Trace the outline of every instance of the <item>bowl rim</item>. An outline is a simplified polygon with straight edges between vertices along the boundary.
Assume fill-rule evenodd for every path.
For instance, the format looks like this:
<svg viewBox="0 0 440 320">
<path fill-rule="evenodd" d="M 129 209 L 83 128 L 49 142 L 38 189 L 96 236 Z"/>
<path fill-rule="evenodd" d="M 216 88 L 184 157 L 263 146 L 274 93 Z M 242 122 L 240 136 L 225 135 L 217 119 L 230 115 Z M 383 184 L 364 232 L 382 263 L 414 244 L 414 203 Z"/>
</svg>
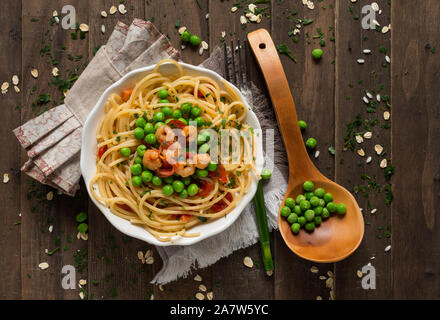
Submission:
<svg viewBox="0 0 440 320">
<path fill-rule="evenodd" d="M 132 70 L 107 88 L 101 95 L 98 101 L 89 114 L 83 126 L 81 141 L 81 154 L 80 161 L 81 173 L 84 180 L 89 197 L 96 206 L 110 223 L 114 227 L 121 232 L 129 236 L 149 243 L 158 246 L 183 246 L 192 245 L 222 232 L 231 226 L 239 217 L 244 209 L 252 200 L 256 192 L 258 180 L 255 174 L 253 174 L 251 187 L 242 199 L 231 212 L 227 214 L 228 220 L 217 228 L 205 231 L 196 237 L 186 238 L 178 236 L 174 241 L 174 239 L 164 242 L 158 240 L 146 230 L 138 226 L 132 224 L 126 220 L 117 216 L 92 196 L 89 186 L 90 179 L 87 179 L 87 168 L 92 165 L 96 167 L 96 162 L 91 163 L 87 160 L 88 156 L 86 147 L 91 139 L 87 136 L 88 128 L 93 126 L 94 119 L 105 105 L 105 101 L 111 93 L 125 82 L 135 75 L 143 73 L 147 74 L 155 68 L 156 64 Z M 259 127 L 253 129 L 262 129 L 258 118 L 239 89 L 216 72 L 205 68 L 181 62 L 176 62 L 184 68 L 212 77 L 216 81 L 225 81 L 240 97 L 248 110 L 248 116 L 253 117 Z M 262 145 L 262 134 L 256 136 L 258 144 L 257 143 L 256 167 L 258 171 L 261 171 L 264 161 Z M 128 228 L 122 227 L 119 223 L 121 219 L 131 224 Z M 151 238 L 139 235 L 141 230 L 149 235 Z M 219 220 L 216 220 L 209 223 L 214 223 Z M 172 63 L 165 62 L 163 65 Z M 93 138 L 96 141 L 94 133 Z"/>
</svg>

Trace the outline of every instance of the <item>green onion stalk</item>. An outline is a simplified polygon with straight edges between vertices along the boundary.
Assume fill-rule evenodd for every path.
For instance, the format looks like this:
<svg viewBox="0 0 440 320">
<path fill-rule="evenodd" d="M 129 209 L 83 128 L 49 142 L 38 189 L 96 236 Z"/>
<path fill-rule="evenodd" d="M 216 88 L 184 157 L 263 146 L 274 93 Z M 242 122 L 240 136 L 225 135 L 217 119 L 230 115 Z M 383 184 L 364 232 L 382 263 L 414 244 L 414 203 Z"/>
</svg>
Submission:
<svg viewBox="0 0 440 320">
<path fill-rule="evenodd" d="M 265 206 L 261 179 L 258 183 L 257 191 L 254 197 L 254 203 L 256 208 L 257 222 L 260 238 L 261 250 L 262 248 L 263 263 L 266 271 L 268 275 L 271 275 L 274 269 L 274 263 L 272 257 L 270 245 L 270 239 L 268 226 Z"/>
</svg>

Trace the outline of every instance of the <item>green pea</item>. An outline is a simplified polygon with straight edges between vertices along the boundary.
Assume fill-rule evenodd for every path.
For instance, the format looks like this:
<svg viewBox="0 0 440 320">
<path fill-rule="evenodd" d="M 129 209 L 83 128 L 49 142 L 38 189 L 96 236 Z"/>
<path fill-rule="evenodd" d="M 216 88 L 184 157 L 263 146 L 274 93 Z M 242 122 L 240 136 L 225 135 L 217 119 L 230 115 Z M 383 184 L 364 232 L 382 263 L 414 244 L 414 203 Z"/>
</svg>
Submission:
<svg viewBox="0 0 440 320">
<path fill-rule="evenodd" d="M 153 117 L 154 122 L 163 122 L 165 118 L 164 113 L 160 111 L 158 112 L 156 112 Z"/>
<path fill-rule="evenodd" d="M 183 182 L 179 180 L 175 180 L 172 184 L 172 186 L 175 192 L 179 193 L 183 191 L 185 186 L 184 186 Z"/>
<path fill-rule="evenodd" d="M 184 114 L 189 114 L 191 111 L 193 105 L 190 103 L 185 103 L 181 105 L 181 109 Z"/>
<path fill-rule="evenodd" d="M 82 233 L 86 233 L 88 229 L 88 227 L 87 223 L 81 223 L 77 226 L 77 230 Z"/>
<path fill-rule="evenodd" d="M 314 220 L 315 226 L 320 226 L 322 222 L 322 217 L 320 216 L 315 216 Z"/>
<path fill-rule="evenodd" d="M 280 212 L 282 216 L 287 218 L 291 213 L 291 211 L 289 207 L 285 206 L 283 207 L 282 207 Z"/>
<path fill-rule="evenodd" d="M 203 118 L 202 117 L 198 117 L 195 119 L 195 123 L 196 122 L 198 127 L 201 127 L 205 125 L 205 122 Z"/>
<path fill-rule="evenodd" d="M 322 188 L 316 188 L 314 192 L 315 195 L 319 198 L 323 198 L 325 194 L 325 190 Z"/>
<path fill-rule="evenodd" d="M 154 126 L 154 132 L 157 131 L 160 126 L 164 125 L 164 122 L 157 122 Z"/>
<path fill-rule="evenodd" d="M 190 177 L 189 177 L 182 178 L 182 182 L 185 183 L 183 184 L 187 186 L 190 185 L 191 181 L 191 178 Z"/>
<path fill-rule="evenodd" d="M 196 173 L 197 177 L 202 178 L 204 178 L 208 176 L 208 170 L 197 169 Z"/>
<path fill-rule="evenodd" d="M 204 136 L 207 142 L 208 141 L 209 141 L 211 137 L 211 132 L 207 130 L 205 131 L 203 131 L 202 134 Z"/>
<path fill-rule="evenodd" d="M 324 207 L 325 207 L 326 203 L 325 203 L 324 199 L 319 199 L 319 206 Z"/>
<path fill-rule="evenodd" d="M 164 187 L 163 185 L 162 191 L 165 196 L 170 196 L 172 195 L 174 191 L 172 186 L 170 185 L 165 185 Z"/>
<path fill-rule="evenodd" d="M 137 152 L 138 156 L 143 157 L 146 151 L 146 146 L 142 144 L 137 147 Z"/>
<path fill-rule="evenodd" d="M 191 196 L 195 196 L 198 192 L 198 186 L 195 184 L 190 184 L 188 187 L 187 192 L 188 190 L 188 195 Z"/>
<path fill-rule="evenodd" d="M 199 45 L 201 41 L 200 37 L 199 37 L 196 35 L 192 35 L 190 38 L 190 42 L 193 46 L 197 46 Z"/>
<path fill-rule="evenodd" d="M 142 180 L 145 184 L 149 183 L 152 179 L 153 178 L 153 174 L 150 171 L 146 170 L 147 171 L 143 171 L 141 175 Z"/>
<path fill-rule="evenodd" d="M 184 42 L 189 42 L 191 37 L 191 33 L 187 30 L 185 30 L 181 35 L 181 40 Z"/>
<path fill-rule="evenodd" d="M 178 109 L 177 109 L 173 111 L 172 116 L 174 119 L 178 119 L 182 117 L 182 112 Z"/>
<path fill-rule="evenodd" d="M 152 183 L 157 186 L 163 185 L 162 184 L 162 179 L 156 176 L 155 175 L 152 179 Z"/>
<path fill-rule="evenodd" d="M 330 215 L 330 213 L 327 208 L 323 208 L 322 213 L 322 215 L 321 215 L 323 219 L 327 219 Z"/>
<path fill-rule="evenodd" d="M 337 207 L 335 203 L 331 202 L 329 202 L 326 207 L 330 213 L 333 213 L 337 211 Z"/>
<path fill-rule="evenodd" d="M 207 168 L 207 170 L 211 172 L 216 171 L 217 167 L 217 164 L 214 162 L 210 162 Z"/>
<path fill-rule="evenodd" d="M 308 192 L 309 192 L 313 191 L 314 187 L 314 185 L 312 181 L 305 181 L 303 185 L 304 190 Z"/>
<path fill-rule="evenodd" d="M 327 193 L 323 196 L 325 197 L 323 198 L 326 203 L 332 202 L 333 200 L 333 195 L 331 193 Z"/>
<path fill-rule="evenodd" d="M 193 107 L 191 110 L 191 112 L 192 116 L 196 117 L 200 116 L 201 113 L 201 109 L 198 107 Z"/>
<path fill-rule="evenodd" d="M 148 124 L 147 122 L 144 128 L 144 132 L 147 134 L 152 133 L 156 132 L 155 131 L 154 127 L 152 123 L 148 122 Z"/>
<path fill-rule="evenodd" d="M 314 211 L 309 209 L 310 210 L 305 211 L 304 216 L 305 217 L 307 221 L 313 221 L 315 216 L 315 212 Z"/>
<path fill-rule="evenodd" d="M 263 169 L 261 173 L 261 175 L 262 179 L 267 180 L 271 178 L 272 172 L 268 169 Z M 292 199 L 294 201 L 291 197 L 290 199 Z"/>
<path fill-rule="evenodd" d="M 87 215 L 85 212 L 81 212 L 79 213 L 78 213 L 76 217 L 76 221 L 80 223 L 86 221 L 88 216 Z"/>
<path fill-rule="evenodd" d="M 188 124 L 187 120 L 183 118 L 179 118 L 178 120 L 182 122 L 184 125 L 188 125 Z"/>
<path fill-rule="evenodd" d="M 158 97 L 161 99 L 166 99 L 168 96 L 169 95 L 168 90 L 164 89 L 162 89 L 158 91 Z"/>
<path fill-rule="evenodd" d="M 145 142 L 149 144 L 153 144 L 156 143 L 156 137 L 154 133 L 152 133 L 148 134 L 145 138 Z"/>
<path fill-rule="evenodd" d="M 346 207 L 343 203 L 339 203 L 338 205 L 337 203 L 336 210 L 337 208 L 337 213 L 340 215 L 345 215 L 346 213 Z"/>
<path fill-rule="evenodd" d="M 287 217 L 287 221 L 291 224 L 296 223 L 298 218 L 297 214 L 293 213 L 292 213 Z"/>
<path fill-rule="evenodd" d="M 305 217 L 304 216 L 300 216 L 299 218 L 298 216 L 298 220 L 297 222 L 301 225 L 299 226 L 303 226 L 305 225 L 307 221 Z"/>
<path fill-rule="evenodd" d="M 316 139 L 312 138 L 308 138 L 310 139 L 307 139 L 306 143 L 306 147 L 310 149 L 315 149 L 317 145 L 317 143 Z"/>
<path fill-rule="evenodd" d="M 134 130 L 134 137 L 138 140 L 142 140 L 144 137 L 145 136 L 144 129 L 143 129 L 139 127 Z"/>
<path fill-rule="evenodd" d="M 131 149 L 126 147 L 125 148 L 121 148 L 120 151 L 121 155 L 125 157 L 126 157 L 130 156 L 131 152 Z"/>
<path fill-rule="evenodd" d="M 174 180 L 175 179 L 171 176 L 169 177 L 167 177 L 163 178 L 163 181 L 167 184 L 172 184 Z"/>
<path fill-rule="evenodd" d="M 319 49 L 314 49 L 312 52 L 312 57 L 316 60 L 322 59 L 321 58 L 323 54 L 323 50 L 318 48 Z"/>
<path fill-rule="evenodd" d="M 319 204 L 319 198 L 315 196 L 312 196 L 310 200 L 311 206 L 313 207 L 317 207 Z"/>
<path fill-rule="evenodd" d="M 313 222 L 309 222 L 305 224 L 305 230 L 309 232 L 310 232 L 314 231 L 315 227 L 315 223 Z"/>
<path fill-rule="evenodd" d="M 161 110 L 165 116 L 166 117 L 167 117 L 171 116 L 172 112 L 173 112 L 171 108 L 169 107 L 163 107 Z"/>
<path fill-rule="evenodd" d="M 199 153 L 208 153 L 210 149 L 210 148 L 209 144 L 204 143 L 206 144 L 201 145 L 198 150 Z"/>
<path fill-rule="evenodd" d="M 204 135 L 198 134 L 197 137 L 197 145 L 201 145 L 205 143 L 206 143 L 206 139 Z"/>
<path fill-rule="evenodd" d="M 295 205 L 295 201 L 294 199 L 289 197 L 289 199 L 288 197 L 285 201 L 285 205 L 292 209 L 293 209 Z"/>
<path fill-rule="evenodd" d="M 136 157 L 134 162 L 136 163 L 134 164 L 140 164 L 141 166 L 142 162 L 142 157 L 138 156 Z"/>
<path fill-rule="evenodd" d="M 169 104 L 169 100 L 167 99 L 162 99 L 158 101 L 160 102 L 158 103 L 163 104 Z"/>
<path fill-rule="evenodd" d="M 310 209 L 311 206 L 309 201 L 305 200 L 304 200 L 300 202 L 300 207 L 302 211 L 306 211 L 306 210 Z"/>
<path fill-rule="evenodd" d="M 133 165 L 132 165 L 130 169 L 133 176 L 134 175 L 140 175 L 142 171 L 142 166 L 139 164 L 135 164 Z"/>
<path fill-rule="evenodd" d="M 315 213 L 315 216 L 321 216 L 323 211 L 323 207 L 322 206 L 318 206 L 313 209 Z"/>
<path fill-rule="evenodd" d="M 302 213 L 301 207 L 299 205 L 295 205 L 293 208 L 293 212 L 297 214 L 297 215 L 301 215 Z"/>
<path fill-rule="evenodd" d="M 314 195 L 314 193 L 312 192 L 306 192 L 305 194 L 305 198 L 308 200 L 310 200 Z"/>
<path fill-rule="evenodd" d="M 291 225 L 291 229 L 294 234 L 298 234 L 301 228 L 301 225 L 298 223 L 294 223 Z"/>
<path fill-rule="evenodd" d="M 301 201 L 306 200 L 306 197 L 303 195 L 301 194 L 297 196 L 296 200 L 296 204 L 297 204 L 299 205 Z"/>
<path fill-rule="evenodd" d="M 298 122 L 301 132 L 302 131 L 306 130 L 307 125 L 305 121 L 301 120 Z"/>
<path fill-rule="evenodd" d="M 140 187 L 142 184 L 142 180 L 140 176 L 133 176 L 132 178 L 132 182 L 133 186 L 138 187 Z"/>
<path fill-rule="evenodd" d="M 186 199 L 188 196 L 188 191 L 185 189 L 183 189 L 179 194 L 180 197 L 184 199 Z"/>
<path fill-rule="evenodd" d="M 143 117 L 140 117 L 136 119 L 136 127 L 144 129 L 145 126 L 147 122 L 146 121 Z"/>
</svg>

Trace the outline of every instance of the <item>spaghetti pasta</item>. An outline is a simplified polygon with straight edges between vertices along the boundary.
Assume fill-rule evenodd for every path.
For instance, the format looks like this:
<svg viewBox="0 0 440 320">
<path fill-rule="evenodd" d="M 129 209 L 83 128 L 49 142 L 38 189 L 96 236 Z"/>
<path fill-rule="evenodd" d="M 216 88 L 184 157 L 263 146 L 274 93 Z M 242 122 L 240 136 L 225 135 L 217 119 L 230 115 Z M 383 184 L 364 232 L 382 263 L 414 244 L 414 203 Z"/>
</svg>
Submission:
<svg viewBox="0 0 440 320">
<path fill-rule="evenodd" d="M 105 115 L 98 127 L 96 135 L 98 145 L 97 172 L 90 182 L 90 190 L 95 199 L 105 205 L 116 215 L 144 228 L 161 241 L 170 241 L 174 236 L 195 237 L 200 234 L 187 232 L 195 225 L 223 217 L 232 211 L 250 187 L 255 169 L 255 156 L 256 150 L 253 130 L 244 122 L 247 112 L 246 106 L 235 91 L 225 81 L 221 86 L 210 77 L 185 75 L 181 66 L 173 60 L 161 60 L 152 72 L 139 81 L 134 87 L 123 90 L 120 95 L 112 93 L 106 104 Z M 163 63 L 172 63 L 177 69 L 177 76 L 165 76 L 158 70 Z"/>
</svg>

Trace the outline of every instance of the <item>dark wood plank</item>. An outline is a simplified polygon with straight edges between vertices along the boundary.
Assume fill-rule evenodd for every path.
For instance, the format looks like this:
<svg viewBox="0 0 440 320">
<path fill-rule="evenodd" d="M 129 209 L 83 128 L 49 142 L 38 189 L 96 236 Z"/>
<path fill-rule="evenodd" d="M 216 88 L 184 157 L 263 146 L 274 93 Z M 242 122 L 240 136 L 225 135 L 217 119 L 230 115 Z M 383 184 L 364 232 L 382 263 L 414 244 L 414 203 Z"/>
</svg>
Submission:
<svg viewBox="0 0 440 320">
<path fill-rule="evenodd" d="M 152 1 L 146 4 L 145 11 L 145 15 L 146 19 L 150 19 L 163 34 L 167 35 L 174 47 L 182 52 L 182 60 L 187 63 L 197 65 L 204 61 L 209 55 L 209 51 L 204 51 L 203 55 L 199 55 L 198 49 L 188 45 L 182 50 L 182 44 L 177 26 L 186 27 L 191 33 L 199 36 L 201 40 L 209 43 L 208 24 L 210 20 L 205 18 L 208 11 L 207 1 L 199 1 L 202 7 L 199 8 L 196 1 L 190 0 L 182 0 L 178 1 L 172 0 L 167 0 L 159 2 Z M 198 290 L 198 286 L 202 284 L 206 286 L 209 293 L 213 285 L 211 277 L 211 268 L 206 268 L 192 272 L 187 278 L 178 280 L 163 286 L 164 291 L 162 291 L 156 286 L 154 291 L 155 299 L 193 299 Z M 155 273 L 159 271 L 162 265 L 159 256 L 154 267 Z M 197 273 L 202 277 L 202 282 L 197 282 L 193 279 Z"/>
<path fill-rule="evenodd" d="M 155 1 L 147 2 L 145 10 L 145 17 L 154 23 L 161 33 L 167 35 L 172 44 L 175 48 L 180 50 L 184 44 L 181 41 L 180 35 L 178 31 L 179 27 L 186 27 L 188 31 L 192 34 L 198 35 L 202 41 L 209 43 L 209 36 L 208 29 L 209 19 L 205 18 L 208 12 L 208 1 L 200 1 L 201 9 L 195 0 L 166 0 L 158 2 Z M 209 55 L 207 50 L 200 56 L 198 47 L 196 48 L 190 45 L 185 45 L 182 51 L 182 61 L 196 65 L 204 61 Z"/>
<path fill-rule="evenodd" d="M 153 286 L 149 284 L 154 275 L 154 265 L 142 264 L 137 255 L 138 250 L 144 252 L 153 248 L 145 243 L 126 236 L 113 227 L 90 200 L 88 207 L 90 231 L 88 243 L 88 259 L 89 263 L 88 274 L 89 299 L 131 299 L 136 300 L 149 299 L 153 291 Z M 127 12 L 124 16 L 118 12 L 113 15 L 109 14 L 110 7 L 119 4 L 112 1 L 89 2 L 89 13 L 90 25 L 93 30 L 90 35 L 89 46 L 91 50 L 106 43 L 117 21 L 121 21 L 130 26 L 134 18 L 144 18 L 145 8 L 145 1 L 139 0 L 125 2 Z M 102 18 L 100 12 L 104 10 L 108 13 L 108 18 Z M 154 252 L 155 264 L 160 262 L 160 258 Z M 106 32 L 102 34 L 101 29 L 104 24 Z"/>
<path fill-rule="evenodd" d="M 22 299 L 67 299 L 80 298 L 78 285 L 75 290 L 64 290 L 61 285 L 62 275 L 61 271 L 64 265 L 74 265 L 74 254 L 86 246 L 86 242 L 76 239 L 76 228 L 75 215 L 84 209 L 87 200 L 85 193 L 81 192 L 73 199 L 66 196 L 57 196 L 56 191 L 53 201 L 46 200 L 46 194 L 53 189 L 34 182 L 22 173 L 20 189 L 22 220 L 21 254 L 22 294 Z M 59 104 L 63 95 L 56 87 L 47 85 L 52 76 L 53 58 L 59 61 L 60 76 L 67 80 L 71 77 L 68 70 L 72 71 L 78 67 L 78 73 L 83 69 L 82 64 L 87 61 L 88 40 L 72 40 L 70 35 L 71 31 L 64 30 L 57 24 L 50 25 L 53 9 L 61 13 L 62 5 L 71 4 L 76 8 L 76 13 L 80 23 L 88 23 L 88 9 L 82 1 L 59 1 L 58 6 L 44 1 L 23 2 L 22 15 L 23 40 L 22 55 L 22 77 L 23 105 L 21 117 L 22 122 L 26 121 L 47 109 Z M 46 105 L 31 107 L 39 94 L 50 94 L 51 102 Z M 31 77 L 30 70 L 34 67 L 39 70 L 38 80 Z M 50 267 L 46 270 L 40 270 L 38 266 L 41 262 L 48 262 Z M 58 247 L 61 248 L 51 255 L 45 253 L 46 249 L 50 252 Z M 76 273 L 77 281 L 81 278 L 82 274 Z M 49 226 L 53 226 L 53 231 L 49 232 Z M 28 158 L 22 153 L 23 161 Z M 45 46 L 48 50 L 40 53 Z M 64 51 L 61 46 L 66 46 Z"/>
<path fill-rule="evenodd" d="M 374 30 L 364 30 L 361 26 L 362 15 L 361 10 L 363 4 L 359 2 L 354 4 L 340 1 L 336 3 L 336 89 L 335 104 L 336 168 L 335 173 L 336 181 L 353 192 L 356 185 L 368 185 L 373 186 L 375 181 L 381 187 L 369 187 L 369 196 L 365 197 L 363 192 L 359 192 L 355 195 L 359 203 L 360 207 L 364 209 L 364 218 L 366 223 L 364 239 L 357 251 L 350 257 L 336 265 L 336 299 L 383 299 L 391 296 L 391 262 L 389 253 L 385 253 L 384 249 L 390 241 L 387 235 L 386 229 L 391 227 L 390 208 L 385 202 L 385 192 L 384 187 L 387 182 L 384 176 L 384 170 L 379 167 L 380 160 L 390 157 L 390 130 L 381 128 L 386 122 L 383 118 L 383 112 L 387 109 L 384 102 L 377 103 L 376 112 L 370 113 L 366 112 L 368 107 L 362 100 L 367 90 L 375 96 L 371 101 L 376 101 L 376 95 L 380 86 L 385 87 L 380 91 L 380 95 L 390 95 L 390 67 L 385 61 L 385 67 L 381 66 L 386 56 L 379 52 L 379 46 L 385 46 L 389 51 L 390 47 L 390 33 L 383 34 Z M 359 113 L 363 124 L 352 131 L 356 133 L 364 133 L 370 130 L 373 134 L 372 139 L 366 140 L 361 144 L 354 143 L 354 152 L 349 149 L 345 151 L 344 141 L 347 123 L 353 122 Z M 376 268 L 377 282 L 376 290 L 363 290 L 361 284 L 361 280 L 357 275 L 357 271 L 370 262 Z M 383 26 L 390 24 L 390 6 L 385 1 L 377 1 L 383 14 L 377 14 L 376 20 Z M 383 145 L 386 155 L 379 157 L 373 149 L 376 144 Z M 370 125 L 370 129 L 364 125 L 365 121 L 377 119 L 377 125 Z M 359 156 L 356 151 L 362 147 L 365 151 L 365 157 Z M 370 49 L 372 54 L 362 54 L 363 49 Z M 365 59 L 365 64 L 358 64 L 356 59 Z M 367 165 L 366 160 L 368 156 L 372 157 L 371 163 Z M 377 209 L 376 214 L 370 214 L 373 208 Z M 382 191 L 377 194 L 378 188 Z M 356 19 L 356 13 L 360 18 Z"/>
<path fill-rule="evenodd" d="M 393 182 L 395 199 L 392 205 L 392 219 L 393 227 L 391 256 L 392 254 L 393 299 L 439 299 L 440 245 L 440 236 L 438 231 L 440 176 L 440 168 L 438 160 L 440 156 L 440 146 L 438 142 L 440 135 L 440 112 L 438 98 L 440 90 L 439 76 L 440 66 L 438 55 L 440 44 L 440 36 L 438 32 L 440 21 L 439 16 L 440 4 L 437 0 L 418 2 L 392 2 L 392 9 L 392 103 L 392 154 L 396 172 Z M 403 28 L 405 21 L 413 21 Z M 435 54 L 430 48 L 438 47 Z"/>
<path fill-rule="evenodd" d="M 272 299 L 274 296 L 274 279 L 266 275 L 262 262 L 260 245 L 257 244 L 245 249 L 235 252 L 230 256 L 221 260 L 212 266 L 212 271 L 214 299 Z M 232 39 L 236 44 L 238 39 L 243 43 L 247 33 L 260 28 L 265 28 L 270 29 L 270 20 L 264 17 L 260 24 L 254 23 L 249 23 L 245 26 L 240 25 L 240 16 L 244 14 L 244 6 L 247 10 L 247 5 L 244 1 L 240 2 L 242 6 L 233 14 L 230 9 L 237 3 L 232 1 L 221 1 L 211 0 L 209 5 L 210 35 L 210 51 L 214 50 L 216 46 L 223 46 L 223 40 L 229 47 Z M 260 77 L 256 62 L 250 57 L 250 65 L 247 70 L 249 79 L 261 88 L 264 88 L 264 83 Z M 243 259 L 247 256 L 252 258 L 256 267 L 250 269 L 244 266 Z M 267 7 L 266 12 L 270 15 L 271 8 L 269 4 L 258 5 L 259 8 Z M 222 33 L 224 30 L 226 35 L 222 41 Z"/>
<path fill-rule="evenodd" d="M 282 62 L 294 96 L 298 117 L 307 122 L 307 128 L 304 134 L 304 140 L 313 137 L 318 141 L 319 156 L 315 159 L 315 151 L 311 151 L 310 155 L 319 169 L 330 179 L 334 179 L 334 157 L 328 152 L 328 148 L 334 145 L 334 131 L 333 127 L 334 119 L 334 71 L 335 45 L 331 40 L 333 36 L 335 12 L 326 2 L 325 10 L 321 5 L 325 3 L 315 2 L 315 9 L 311 10 L 302 5 L 301 0 L 294 3 L 272 1 L 272 36 L 276 45 L 285 44 L 291 49 L 292 54 L 296 60 L 296 64 L 285 55 L 281 55 Z M 275 238 L 276 271 L 275 276 L 275 299 L 315 299 L 319 296 L 323 299 L 328 299 L 330 294 L 324 280 L 320 280 L 319 276 L 328 278 L 328 271 L 333 273 L 334 269 L 333 264 L 318 264 L 301 259 L 291 252 L 285 244 L 278 231 Z M 325 43 L 323 59 L 317 63 L 313 60 L 311 54 L 313 49 L 320 48 L 319 40 L 312 37 L 319 34 L 318 28 L 322 31 Z M 297 43 L 293 41 L 293 37 L 288 34 L 295 29 L 297 24 L 301 24 L 300 33 L 296 35 Z M 304 25 L 296 19 L 301 19 L 301 21 L 313 19 L 312 23 Z M 316 273 L 310 272 L 312 266 L 320 270 Z"/>
<path fill-rule="evenodd" d="M 3 53 L 0 58 L 0 76 L 2 83 L 6 81 L 10 84 L 8 93 L 2 97 L 2 128 L 5 137 L 4 141 L 5 147 L 10 152 L 5 152 L 0 159 L 0 167 L 3 173 L 9 174 L 10 181 L 6 184 L 2 184 L 0 192 L 0 201 L 3 205 L 0 227 L 0 247 L 5 257 L 0 263 L 0 276 L 3 280 L 0 284 L 0 295 L 2 299 L 18 299 L 21 295 L 21 284 L 20 257 L 21 245 L 20 240 L 21 236 L 20 215 L 20 198 L 17 193 L 20 187 L 20 174 L 21 150 L 12 132 L 13 129 L 20 125 L 20 109 L 22 105 L 22 94 L 15 93 L 12 83 L 12 75 L 18 75 L 22 80 L 21 65 L 21 1 L 15 1 L 7 4 L 0 13 L 0 18 L 4 25 L 4 31 L 0 36 L 0 41 Z M 22 88 L 22 82 L 18 86 Z"/>
</svg>

